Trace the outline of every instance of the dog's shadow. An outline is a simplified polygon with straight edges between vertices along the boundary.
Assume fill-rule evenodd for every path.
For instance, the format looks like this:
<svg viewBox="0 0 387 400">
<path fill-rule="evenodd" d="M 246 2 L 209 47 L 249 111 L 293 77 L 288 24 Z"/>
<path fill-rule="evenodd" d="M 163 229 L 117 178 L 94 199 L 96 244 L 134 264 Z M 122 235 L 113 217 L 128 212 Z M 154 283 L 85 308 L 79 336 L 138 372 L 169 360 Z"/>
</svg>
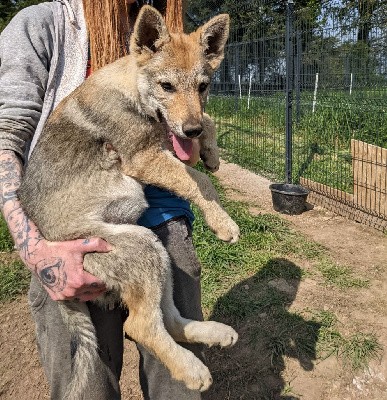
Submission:
<svg viewBox="0 0 387 400">
<path fill-rule="evenodd" d="M 299 399 L 282 376 L 285 366 L 284 357 L 296 359 L 304 370 L 313 370 L 313 362 L 316 358 L 316 345 L 320 324 L 307 320 L 295 312 L 289 312 L 289 308 L 295 299 L 301 279 L 301 270 L 297 265 L 285 259 L 276 258 L 270 260 L 256 275 L 239 283 L 217 301 L 210 319 L 226 323 L 232 325 L 239 333 L 239 342 L 232 349 L 208 349 L 206 353 L 206 362 L 214 378 L 213 386 L 203 396 L 203 400 L 247 399 L 252 400 L 282 400 Z"/>
</svg>

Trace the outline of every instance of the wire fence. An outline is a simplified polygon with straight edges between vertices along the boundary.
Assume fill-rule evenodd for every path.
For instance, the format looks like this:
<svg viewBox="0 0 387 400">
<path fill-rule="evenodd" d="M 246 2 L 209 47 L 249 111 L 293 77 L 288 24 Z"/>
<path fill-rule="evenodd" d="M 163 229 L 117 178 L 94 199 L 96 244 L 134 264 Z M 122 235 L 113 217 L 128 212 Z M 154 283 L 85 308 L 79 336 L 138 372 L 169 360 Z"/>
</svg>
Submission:
<svg viewBox="0 0 387 400">
<path fill-rule="evenodd" d="M 274 180 L 300 183 L 312 190 L 311 200 L 340 213 L 387 231 L 387 1 L 358 2 L 358 7 L 346 8 L 339 2 L 331 1 L 318 11 L 308 8 L 295 8 L 292 1 L 280 3 L 287 9 L 273 11 L 273 2 L 255 2 L 234 5 L 231 33 L 224 62 L 214 78 L 207 111 L 214 117 L 218 127 L 219 144 L 223 151 L 223 157 Z M 256 18 L 257 9 L 260 17 Z"/>
</svg>

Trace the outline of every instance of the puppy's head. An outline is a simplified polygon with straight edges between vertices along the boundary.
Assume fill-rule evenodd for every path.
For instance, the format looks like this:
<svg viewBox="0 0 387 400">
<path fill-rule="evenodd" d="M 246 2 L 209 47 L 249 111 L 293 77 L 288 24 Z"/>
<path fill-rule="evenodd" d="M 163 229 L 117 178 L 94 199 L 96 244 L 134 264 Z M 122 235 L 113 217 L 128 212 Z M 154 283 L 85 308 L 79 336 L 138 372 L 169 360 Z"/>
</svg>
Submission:
<svg viewBox="0 0 387 400">
<path fill-rule="evenodd" d="M 210 81 L 213 74 L 219 66 L 224 56 L 224 48 L 228 38 L 229 26 L 229 15 L 223 14 L 215 17 L 190 35 L 169 32 L 162 16 L 157 10 L 149 6 L 143 6 L 135 23 L 130 45 L 131 56 L 135 57 L 138 69 L 137 85 L 140 96 L 141 105 L 145 113 L 165 124 L 174 146 L 177 156 L 182 159 L 188 159 L 192 150 L 191 139 L 199 136 L 203 128 L 203 112 L 205 103 L 207 99 Z"/>
</svg>

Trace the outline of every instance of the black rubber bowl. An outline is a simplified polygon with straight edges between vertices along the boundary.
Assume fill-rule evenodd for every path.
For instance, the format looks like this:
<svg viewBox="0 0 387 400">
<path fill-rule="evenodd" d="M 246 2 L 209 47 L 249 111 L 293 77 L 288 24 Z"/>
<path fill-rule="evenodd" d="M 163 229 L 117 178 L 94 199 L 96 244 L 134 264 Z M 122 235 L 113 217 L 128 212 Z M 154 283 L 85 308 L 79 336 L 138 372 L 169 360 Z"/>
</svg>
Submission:
<svg viewBox="0 0 387 400">
<path fill-rule="evenodd" d="M 309 190 L 300 185 L 280 183 L 274 183 L 269 186 L 272 194 L 272 198 L 273 206 L 274 210 L 285 214 L 294 215 L 298 215 L 306 210 L 306 200 L 309 193 Z"/>
</svg>

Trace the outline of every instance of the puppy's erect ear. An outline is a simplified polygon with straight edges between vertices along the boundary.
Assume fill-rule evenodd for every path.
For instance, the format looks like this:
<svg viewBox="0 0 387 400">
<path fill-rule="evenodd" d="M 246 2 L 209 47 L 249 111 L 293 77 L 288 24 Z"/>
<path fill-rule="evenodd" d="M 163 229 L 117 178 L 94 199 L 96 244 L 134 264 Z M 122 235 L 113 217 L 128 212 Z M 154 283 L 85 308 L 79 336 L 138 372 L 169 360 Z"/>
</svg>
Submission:
<svg viewBox="0 0 387 400">
<path fill-rule="evenodd" d="M 200 38 L 201 44 L 204 48 L 204 52 L 207 59 L 209 63 L 213 70 L 217 69 L 224 57 L 224 48 L 228 38 L 229 34 L 229 26 L 230 20 L 228 14 L 221 14 L 213 18 L 200 28 Z"/>
<path fill-rule="evenodd" d="M 131 38 L 130 47 L 130 51 L 139 54 L 146 53 L 150 55 L 156 52 L 166 43 L 170 41 L 170 37 L 166 25 L 162 16 L 155 8 L 146 5 L 142 7 L 136 20 Z"/>
</svg>

